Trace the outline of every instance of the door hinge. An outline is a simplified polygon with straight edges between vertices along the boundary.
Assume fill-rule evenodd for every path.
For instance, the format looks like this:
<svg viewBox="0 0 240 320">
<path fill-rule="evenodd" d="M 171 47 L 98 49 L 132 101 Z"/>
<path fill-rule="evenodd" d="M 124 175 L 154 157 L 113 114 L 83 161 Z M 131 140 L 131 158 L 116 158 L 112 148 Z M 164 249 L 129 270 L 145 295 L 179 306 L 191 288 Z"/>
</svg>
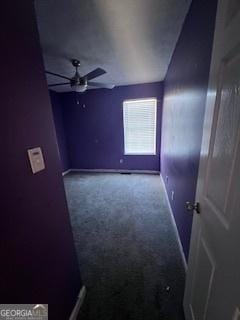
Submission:
<svg viewBox="0 0 240 320">
<path fill-rule="evenodd" d="M 200 214 L 200 203 L 198 202 L 194 203 L 194 204 L 188 201 L 186 203 L 186 209 L 189 211 L 194 211 L 198 214 Z"/>
</svg>

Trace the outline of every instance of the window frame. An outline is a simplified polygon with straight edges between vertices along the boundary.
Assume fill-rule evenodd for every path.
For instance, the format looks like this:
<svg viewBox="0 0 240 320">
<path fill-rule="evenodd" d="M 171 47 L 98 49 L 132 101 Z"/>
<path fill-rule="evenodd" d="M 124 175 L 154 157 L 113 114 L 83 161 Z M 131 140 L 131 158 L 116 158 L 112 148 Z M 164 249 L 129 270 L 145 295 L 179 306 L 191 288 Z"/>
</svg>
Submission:
<svg viewBox="0 0 240 320">
<path fill-rule="evenodd" d="M 123 125 L 124 141 L 123 140 L 124 148 L 124 156 L 157 156 L 157 125 L 158 127 L 157 118 L 157 102 L 158 102 L 156 97 L 149 97 L 147 98 L 128 99 L 127 99 L 123 101 L 122 106 Z M 140 152 L 126 152 L 125 145 L 125 134 L 124 115 L 124 103 L 128 102 L 141 101 L 145 101 L 148 100 L 154 100 L 155 113 L 154 122 L 155 126 L 154 145 L 154 151 L 153 153 L 147 152 L 146 153 Z"/>
</svg>

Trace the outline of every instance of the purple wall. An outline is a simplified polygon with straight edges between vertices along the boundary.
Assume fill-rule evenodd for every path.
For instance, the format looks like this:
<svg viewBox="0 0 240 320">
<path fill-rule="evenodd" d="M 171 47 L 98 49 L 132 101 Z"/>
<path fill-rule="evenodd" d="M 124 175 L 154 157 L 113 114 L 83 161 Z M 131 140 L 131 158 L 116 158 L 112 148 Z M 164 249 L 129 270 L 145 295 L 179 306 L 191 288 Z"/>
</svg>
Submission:
<svg viewBox="0 0 240 320">
<path fill-rule="evenodd" d="M 203 120 L 211 54 L 217 0 L 193 0 L 190 10 L 187 16 L 179 39 L 169 67 L 165 81 L 164 88 L 163 119 L 161 161 L 161 169 L 181 240 L 186 257 L 188 257 L 192 220 L 192 215 L 185 210 L 185 201 L 194 201 L 196 188 L 202 133 Z M 174 191 L 174 201 L 171 200 L 171 192 Z"/>
<path fill-rule="evenodd" d="M 0 33 L 2 46 L 1 55 L 1 152 L 1 202 L 0 247 L 1 258 L 0 269 L 0 303 L 49 303 L 49 319 L 67 319 L 74 305 L 77 294 L 81 284 L 66 202 L 50 102 L 43 66 L 34 14 L 33 0 L 24 1 L 6 1 L 2 3 L 0 12 L 1 26 Z M 27 149 L 38 146 L 43 150 L 46 166 L 46 170 L 32 175 L 27 155 Z"/>
<path fill-rule="evenodd" d="M 102 89 L 89 90 L 83 94 L 69 93 L 64 93 L 60 94 L 63 105 L 64 111 L 63 110 L 69 154 L 71 168 L 86 169 L 128 169 L 151 170 L 159 170 L 160 139 L 162 104 L 162 92 L 163 90 L 162 83 L 153 83 L 149 84 L 135 85 L 117 87 L 112 90 Z M 127 99 L 142 98 L 147 97 L 155 97 L 159 100 L 158 105 L 158 127 L 157 156 L 123 156 L 124 148 L 123 117 L 122 113 L 123 107 L 123 101 Z M 120 163 L 120 159 L 123 159 L 123 163 Z M 77 96 L 79 101 L 77 105 Z"/>
<path fill-rule="evenodd" d="M 62 170 L 63 172 L 69 169 L 70 167 L 69 163 L 67 146 L 65 132 L 64 126 L 63 111 L 62 105 L 60 99 L 60 95 L 53 91 L 49 91 L 50 93 L 51 102 L 52 106 L 54 121 L 56 132 L 58 144 L 59 154 L 61 160 Z"/>
</svg>

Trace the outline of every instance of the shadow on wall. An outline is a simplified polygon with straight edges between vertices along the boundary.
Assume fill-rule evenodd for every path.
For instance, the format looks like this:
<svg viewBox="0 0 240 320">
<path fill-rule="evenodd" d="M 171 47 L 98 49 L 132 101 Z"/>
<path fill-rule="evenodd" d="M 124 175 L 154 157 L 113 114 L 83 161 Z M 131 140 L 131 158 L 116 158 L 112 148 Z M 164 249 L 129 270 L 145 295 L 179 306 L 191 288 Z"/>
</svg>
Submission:
<svg viewBox="0 0 240 320">
<path fill-rule="evenodd" d="M 48 91 L 50 92 L 50 96 L 53 113 L 54 122 L 55 126 L 56 133 L 58 145 L 59 156 L 61 161 L 62 169 L 63 173 L 64 172 L 71 168 L 70 167 L 70 163 L 68 153 L 66 137 L 64 125 L 63 112 L 62 104 L 60 98 L 59 94 L 53 91 Z"/>
</svg>

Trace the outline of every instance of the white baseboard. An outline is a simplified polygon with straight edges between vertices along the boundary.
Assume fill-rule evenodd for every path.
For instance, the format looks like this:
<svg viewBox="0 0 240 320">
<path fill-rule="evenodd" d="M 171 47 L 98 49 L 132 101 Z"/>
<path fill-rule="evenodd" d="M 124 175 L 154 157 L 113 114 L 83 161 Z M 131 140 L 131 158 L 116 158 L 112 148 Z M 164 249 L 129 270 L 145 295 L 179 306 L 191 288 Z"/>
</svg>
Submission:
<svg viewBox="0 0 240 320">
<path fill-rule="evenodd" d="M 70 172 L 72 170 L 70 169 L 69 169 L 65 171 L 63 173 L 62 171 L 62 176 L 64 176 Z"/>
<path fill-rule="evenodd" d="M 171 217 L 175 231 L 176 236 L 180 251 L 184 267 L 186 274 L 188 268 L 185 256 L 182 245 L 181 241 L 177 227 L 176 223 L 171 206 L 168 196 L 168 195 L 164 181 L 161 174 L 160 173 L 160 177 L 163 185 L 164 190 L 168 205 Z"/>
<path fill-rule="evenodd" d="M 149 170 L 134 170 L 116 169 L 75 169 L 73 168 L 69 170 L 72 172 L 87 172 L 104 173 L 134 173 L 139 174 L 137 173 L 150 174 L 159 174 L 159 171 Z"/>
<path fill-rule="evenodd" d="M 70 316 L 69 320 L 76 320 L 78 316 L 79 312 L 80 309 L 84 301 L 85 295 L 86 297 L 86 287 L 84 286 L 83 285 L 78 295 L 76 303 L 74 308 Z"/>
</svg>

